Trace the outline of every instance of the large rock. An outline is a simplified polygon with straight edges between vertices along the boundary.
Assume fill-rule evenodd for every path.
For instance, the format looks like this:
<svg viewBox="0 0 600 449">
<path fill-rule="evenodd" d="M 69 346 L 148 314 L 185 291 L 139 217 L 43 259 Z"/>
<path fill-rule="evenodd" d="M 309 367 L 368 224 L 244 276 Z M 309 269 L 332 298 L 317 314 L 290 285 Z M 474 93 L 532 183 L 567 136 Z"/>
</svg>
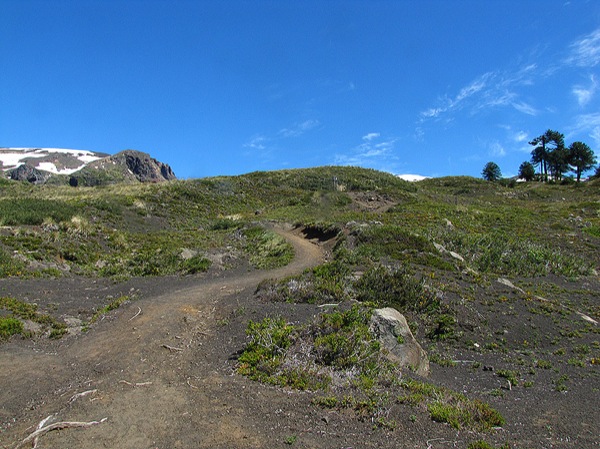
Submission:
<svg viewBox="0 0 600 449">
<path fill-rule="evenodd" d="M 125 150 L 111 157 L 114 162 L 125 164 L 130 171 L 134 174 L 139 181 L 144 182 L 157 182 L 176 179 L 176 177 L 169 165 L 152 158 L 149 154 L 133 150 Z"/>
<path fill-rule="evenodd" d="M 49 172 L 40 170 L 28 164 L 23 164 L 15 168 L 10 170 L 6 173 L 10 179 L 22 181 L 27 181 L 34 184 L 44 184 L 52 174 Z"/>
<path fill-rule="evenodd" d="M 426 353 L 414 337 L 410 329 L 404 316 L 396 310 L 392 308 L 375 309 L 371 318 L 370 329 L 379 340 L 386 351 L 387 358 L 403 367 L 410 367 L 415 370 L 418 375 L 425 376 L 429 375 L 429 361 Z"/>
</svg>

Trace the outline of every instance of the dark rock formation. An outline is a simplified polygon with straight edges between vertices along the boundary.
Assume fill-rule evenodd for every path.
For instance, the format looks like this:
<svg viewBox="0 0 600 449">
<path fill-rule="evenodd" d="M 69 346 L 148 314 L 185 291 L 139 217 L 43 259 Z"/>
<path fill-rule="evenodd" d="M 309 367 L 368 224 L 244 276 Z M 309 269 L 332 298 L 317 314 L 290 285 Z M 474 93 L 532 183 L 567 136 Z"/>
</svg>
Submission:
<svg viewBox="0 0 600 449">
<path fill-rule="evenodd" d="M 50 172 L 39 170 L 31 165 L 27 164 L 23 164 L 7 172 L 7 176 L 11 179 L 21 181 L 27 181 L 33 184 L 42 184 L 46 182 L 52 175 Z"/>
<path fill-rule="evenodd" d="M 169 165 L 152 158 L 149 154 L 133 150 L 125 150 L 109 158 L 119 164 L 124 164 L 135 176 L 141 182 L 159 182 L 167 180 L 173 180 L 177 178 Z"/>
</svg>

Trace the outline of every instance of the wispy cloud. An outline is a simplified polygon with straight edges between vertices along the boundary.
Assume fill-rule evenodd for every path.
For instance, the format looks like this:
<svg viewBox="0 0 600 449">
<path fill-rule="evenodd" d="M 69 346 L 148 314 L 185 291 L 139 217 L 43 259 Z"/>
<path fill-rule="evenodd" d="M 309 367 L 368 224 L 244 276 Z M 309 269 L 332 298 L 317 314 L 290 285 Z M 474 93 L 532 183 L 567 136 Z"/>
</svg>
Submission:
<svg viewBox="0 0 600 449">
<path fill-rule="evenodd" d="M 380 133 L 369 133 L 364 136 L 361 138 L 365 141 L 371 141 L 379 137 L 380 137 Z"/>
<path fill-rule="evenodd" d="M 580 67 L 594 67 L 600 63 L 600 27 L 594 31 L 578 40 L 574 41 L 570 46 L 570 52 L 565 61 L 566 63 Z"/>
<path fill-rule="evenodd" d="M 585 114 L 579 115 L 574 118 L 574 124 L 567 128 L 566 137 L 570 140 L 579 135 L 584 135 L 593 139 L 596 148 L 600 147 L 600 113 L 593 113 L 589 114 Z"/>
<path fill-rule="evenodd" d="M 594 75 L 590 75 L 590 79 L 591 83 L 586 87 L 579 85 L 573 86 L 572 92 L 575 96 L 580 106 L 582 107 L 586 105 L 592 99 L 596 92 L 598 85 L 597 81 Z"/>
<path fill-rule="evenodd" d="M 460 89 L 456 95 L 444 97 L 438 101 L 439 104 L 420 112 L 420 122 L 430 119 L 437 119 L 443 116 L 448 116 L 466 108 L 473 115 L 488 109 L 498 107 L 512 107 L 522 113 L 529 115 L 536 115 L 540 112 L 532 105 L 520 100 L 516 89 L 520 86 L 533 84 L 534 73 L 537 66 L 533 64 L 529 64 L 512 73 L 492 72 L 487 72 Z"/>
<path fill-rule="evenodd" d="M 512 106 L 518 111 L 528 115 L 535 116 L 539 113 L 539 111 L 531 105 L 524 102 L 516 102 L 516 101 L 511 103 Z"/>
<path fill-rule="evenodd" d="M 344 165 L 368 167 L 381 169 L 390 171 L 394 163 L 397 158 L 394 153 L 396 139 L 384 139 L 380 140 L 380 133 L 369 133 L 362 137 L 363 142 L 350 150 L 344 154 L 336 154 L 334 158 L 334 164 L 339 165 Z"/>
<path fill-rule="evenodd" d="M 267 137 L 259 135 L 255 135 L 257 136 L 252 137 L 248 142 L 243 145 L 244 147 L 253 149 L 258 150 L 262 150 L 266 149 L 266 143 L 267 143 L 269 139 Z"/>
<path fill-rule="evenodd" d="M 318 127 L 321 123 L 317 120 L 312 119 L 299 123 L 295 123 L 290 127 L 281 129 L 278 133 L 279 136 L 286 137 L 297 137 L 314 128 Z"/>
<path fill-rule="evenodd" d="M 504 147 L 498 141 L 494 141 L 489 144 L 489 152 L 490 156 L 495 157 L 502 157 L 506 156 L 507 153 Z"/>
<path fill-rule="evenodd" d="M 513 136 L 513 140 L 520 143 L 528 141 L 527 133 L 521 130 L 522 131 L 517 131 Z"/>
<path fill-rule="evenodd" d="M 256 134 L 250 138 L 247 142 L 243 144 L 243 147 L 266 152 L 266 153 L 275 146 L 277 146 L 277 142 L 283 139 L 294 138 L 298 137 L 313 129 L 317 128 L 322 125 L 319 120 L 314 119 L 310 119 L 302 122 L 295 123 L 289 127 L 283 128 L 273 135 Z"/>
</svg>

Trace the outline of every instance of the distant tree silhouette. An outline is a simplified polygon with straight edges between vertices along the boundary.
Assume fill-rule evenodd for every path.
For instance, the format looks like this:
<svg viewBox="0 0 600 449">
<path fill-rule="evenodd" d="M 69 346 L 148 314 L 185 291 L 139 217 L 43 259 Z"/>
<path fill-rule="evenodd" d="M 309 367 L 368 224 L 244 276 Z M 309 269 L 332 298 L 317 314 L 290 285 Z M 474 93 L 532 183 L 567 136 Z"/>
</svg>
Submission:
<svg viewBox="0 0 600 449">
<path fill-rule="evenodd" d="M 520 165 L 518 175 L 519 178 L 523 179 L 528 182 L 533 180 L 535 177 L 535 168 L 531 162 L 525 161 Z"/>
<path fill-rule="evenodd" d="M 544 134 L 533 139 L 529 144 L 535 147 L 532 151 L 532 163 L 535 165 L 540 164 L 540 173 L 543 181 L 547 182 L 548 178 L 548 173 L 551 163 L 551 154 L 557 149 L 564 148 L 564 135 L 556 131 L 548 129 Z M 554 168 L 558 170 L 562 168 L 559 157 L 558 156 L 554 162 L 556 164 Z"/>
<path fill-rule="evenodd" d="M 552 151 L 548 153 L 548 167 L 551 176 L 554 181 L 561 181 L 564 173 L 568 172 L 570 170 L 569 163 L 569 150 L 563 146 L 561 146 L 556 148 Z"/>
<path fill-rule="evenodd" d="M 576 174 L 576 178 L 577 182 L 580 182 L 580 178 L 582 173 L 593 168 L 596 163 L 596 158 L 593 151 L 591 150 L 589 146 L 582 142 L 578 141 L 573 143 L 569 146 L 568 153 L 568 162 L 572 167 Z"/>
<path fill-rule="evenodd" d="M 499 167 L 496 163 L 492 162 L 488 162 L 484 167 L 482 173 L 482 177 L 487 181 L 496 181 L 500 179 L 502 175 L 501 176 L 501 171 Z"/>
</svg>

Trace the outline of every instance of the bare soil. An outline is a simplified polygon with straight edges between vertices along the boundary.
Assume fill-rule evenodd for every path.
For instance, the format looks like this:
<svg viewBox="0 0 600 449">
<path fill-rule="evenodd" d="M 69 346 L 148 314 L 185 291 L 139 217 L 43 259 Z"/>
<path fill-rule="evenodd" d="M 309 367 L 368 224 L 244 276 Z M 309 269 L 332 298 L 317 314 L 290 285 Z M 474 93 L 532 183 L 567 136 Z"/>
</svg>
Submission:
<svg viewBox="0 0 600 449">
<path fill-rule="evenodd" d="M 88 320 L 93 309 L 106 303 L 106 298 L 128 295 L 138 298 L 111 312 L 85 332 L 76 332 L 59 340 L 40 339 L 28 340 L 13 339 L 0 346 L 0 448 L 13 448 L 34 431 L 41 420 L 52 415 L 51 421 L 106 421 L 88 428 L 68 428 L 43 434 L 37 447 L 86 448 L 285 448 L 441 448 L 466 447 L 469 441 L 483 439 L 494 444 L 510 443 L 511 447 L 552 448 L 600 448 L 599 378 L 597 364 L 571 368 L 567 391 L 556 391 L 553 382 L 559 375 L 551 369 L 537 369 L 534 388 L 511 387 L 495 373 L 506 368 L 527 372 L 516 356 L 512 360 L 499 353 L 466 351 L 463 345 L 442 345 L 444 357 L 457 361 L 452 367 L 433 364 L 429 381 L 487 401 L 504 415 L 508 424 L 488 434 L 477 435 L 432 421 L 428 415 L 408 408 L 395 411 L 401 418 L 395 431 L 377 428 L 368 420 L 361 420 L 351 411 L 324 410 L 311 404 L 314 393 L 294 391 L 256 383 L 234 373 L 236 354 L 244 347 L 246 322 L 280 314 L 292 321 L 304 322 L 321 311 L 316 305 L 262 303 L 253 293 L 262 279 L 289 276 L 324 261 L 323 247 L 290 231 L 281 231 L 295 247 L 296 257 L 290 265 L 273 271 L 255 270 L 242 265 L 232 270 L 210 272 L 198 276 L 136 279 L 117 285 L 108 280 L 77 278 L 27 281 L 1 280 L 0 295 L 20 297 L 56 314 Z M 478 298 L 505 296 L 513 308 L 507 315 L 502 303 L 476 301 L 460 319 L 471 339 L 496 334 L 520 342 L 531 337 L 531 326 L 543 337 L 563 326 L 541 316 L 528 320 L 527 304 L 519 300 L 519 292 L 498 282 L 477 291 Z M 467 329 L 481 312 L 491 316 L 487 329 Z M 591 301 L 573 287 L 574 300 Z M 589 291 L 600 291 L 597 280 L 589 287 Z M 488 394 L 495 389 L 503 396 Z"/>
</svg>

